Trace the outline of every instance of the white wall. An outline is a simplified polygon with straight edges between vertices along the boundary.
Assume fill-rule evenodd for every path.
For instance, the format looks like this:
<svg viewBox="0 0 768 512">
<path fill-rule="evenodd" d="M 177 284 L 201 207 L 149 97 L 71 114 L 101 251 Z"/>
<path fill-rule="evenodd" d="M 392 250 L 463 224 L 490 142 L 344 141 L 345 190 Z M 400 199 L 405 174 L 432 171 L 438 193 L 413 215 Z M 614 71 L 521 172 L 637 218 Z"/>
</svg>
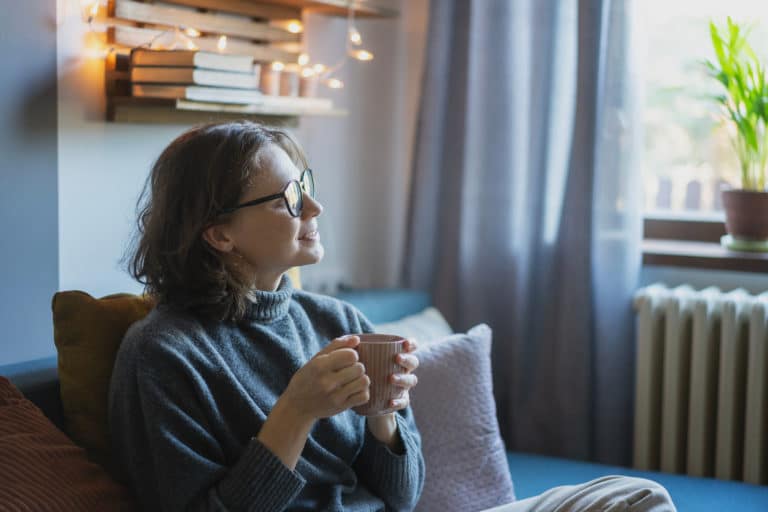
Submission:
<svg viewBox="0 0 768 512">
<path fill-rule="evenodd" d="M 427 16 L 427 1 L 390 0 L 389 4 L 403 10 L 400 18 L 393 20 L 362 20 L 357 23 L 366 45 L 377 56 L 372 63 L 349 62 L 342 74 L 347 87 L 340 91 L 324 90 L 324 94 L 351 111 L 346 118 L 304 118 L 296 132 L 317 172 L 320 199 L 326 209 L 319 226 L 326 249 L 325 261 L 304 271 L 305 285 L 316 288 L 340 280 L 356 286 L 395 285 L 399 269 L 411 150 Z M 85 58 L 85 27 L 79 17 L 79 0 L 64 0 L 59 3 L 58 57 L 59 79 L 58 125 L 59 129 L 59 289 L 80 289 L 97 296 L 121 291 L 136 292 L 140 289 L 119 264 L 134 225 L 136 200 L 154 158 L 186 126 L 106 123 L 103 114 L 103 64 L 99 60 Z M 342 55 L 346 28 L 346 20 L 313 15 L 306 18 L 306 39 L 314 61 L 332 63 Z"/>
</svg>

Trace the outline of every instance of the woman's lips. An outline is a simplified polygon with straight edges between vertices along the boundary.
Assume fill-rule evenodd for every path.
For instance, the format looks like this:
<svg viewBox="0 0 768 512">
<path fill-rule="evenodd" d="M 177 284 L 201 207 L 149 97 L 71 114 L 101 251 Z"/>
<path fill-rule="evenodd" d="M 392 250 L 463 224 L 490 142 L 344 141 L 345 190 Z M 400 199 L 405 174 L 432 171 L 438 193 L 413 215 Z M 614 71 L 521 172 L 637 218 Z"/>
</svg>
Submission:
<svg viewBox="0 0 768 512">
<path fill-rule="evenodd" d="M 301 241 L 315 241 L 319 239 L 319 231 L 318 233 L 317 229 L 306 234 L 300 238 L 298 239 Z"/>
</svg>

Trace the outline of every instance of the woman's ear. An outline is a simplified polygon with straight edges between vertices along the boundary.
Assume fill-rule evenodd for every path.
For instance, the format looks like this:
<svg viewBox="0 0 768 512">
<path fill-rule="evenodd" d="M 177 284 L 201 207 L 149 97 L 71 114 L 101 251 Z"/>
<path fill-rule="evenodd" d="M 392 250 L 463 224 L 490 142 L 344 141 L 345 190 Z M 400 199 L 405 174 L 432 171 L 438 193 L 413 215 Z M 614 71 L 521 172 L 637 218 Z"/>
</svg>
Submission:
<svg viewBox="0 0 768 512">
<path fill-rule="evenodd" d="M 209 244 L 213 248 L 221 252 L 228 253 L 234 250 L 234 242 L 228 235 L 225 225 L 221 224 L 213 224 L 204 229 L 202 234 L 203 240 Z"/>
</svg>

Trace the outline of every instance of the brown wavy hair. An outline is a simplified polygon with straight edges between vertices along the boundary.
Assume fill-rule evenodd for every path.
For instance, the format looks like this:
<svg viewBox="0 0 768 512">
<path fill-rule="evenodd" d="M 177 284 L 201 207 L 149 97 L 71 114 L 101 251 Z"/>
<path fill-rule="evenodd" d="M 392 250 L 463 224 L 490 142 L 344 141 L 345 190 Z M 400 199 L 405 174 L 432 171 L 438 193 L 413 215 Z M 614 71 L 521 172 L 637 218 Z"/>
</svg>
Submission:
<svg viewBox="0 0 768 512">
<path fill-rule="evenodd" d="M 259 177 L 256 155 L 268 144 L 274 144 L 283 149 L 300 169 L 306 168 L 306 159 L 301 148 L 287 132 L 246 121 L 200 125 L 182 134 L 167 146 L 155 162 L 137 203 L 138 225 L 127 256 L 129 273 L 145 287 L 145 291 L 158 303 L 182 309 L 200 316 L 222 321 L 240 321 L 245 313 L 251 285 L 226 256 L 203 241 L 202 232 L 211 224 L 228 221 L 229 216 L 218 214 L 222 209 L 236 205 L 240 200 L 248 184 Z"/>
</svg>

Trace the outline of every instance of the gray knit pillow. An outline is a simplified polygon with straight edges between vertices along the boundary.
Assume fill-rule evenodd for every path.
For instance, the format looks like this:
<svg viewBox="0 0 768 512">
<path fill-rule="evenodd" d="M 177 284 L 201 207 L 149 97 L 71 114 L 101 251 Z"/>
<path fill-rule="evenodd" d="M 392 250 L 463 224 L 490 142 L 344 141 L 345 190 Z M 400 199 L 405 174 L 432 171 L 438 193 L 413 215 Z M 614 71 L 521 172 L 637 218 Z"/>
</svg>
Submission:
<svg viewBox="0 0 768 512">
<path fill-rule="evenodd" d="M 423 344 L 417 353 L 421 364 L 416 371 L 419 381 L 411 393 L 411 402 L 416 421 L 422 436 L 423 450 L 426 466 L 425 488 L 416 510 L 425 512 L 476 511 L 512 502 L 515 498 L 503 442 L 500 435 L 492 389 L 491 362 L 490 358 L 492 331 L 487 325 L 481 324 L 465 334 L 452 335 L 434 343 Z"/>
</svg>

